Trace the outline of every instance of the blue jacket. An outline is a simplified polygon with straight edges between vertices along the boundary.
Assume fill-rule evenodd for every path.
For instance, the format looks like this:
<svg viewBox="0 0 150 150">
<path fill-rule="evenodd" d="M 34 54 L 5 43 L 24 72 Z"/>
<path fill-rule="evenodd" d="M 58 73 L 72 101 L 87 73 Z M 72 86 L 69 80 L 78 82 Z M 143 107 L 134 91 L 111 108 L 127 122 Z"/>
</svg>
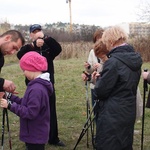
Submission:
<svg viewBox="0 0 150 150">
<path fill-rule="evenodd" d="M 50 126 L 49 125 L 50 120 L 49 96 L 50 95 L 52 94 L 53 90 L 51 82 L 43 79 L 41 78 L 37 78 L 31 81 L 30 81 L 28 85 L 25 93 L 23 98 L 20 98 L 14 95 L 12 95 L 10 101 L 11 99 L 12 103 L 10 110 L 18 116 L 20 117 L 20 140 L 24 142 L 35 144 L 43 144 L 47 143 L 49 135 Z"/>
</svg>

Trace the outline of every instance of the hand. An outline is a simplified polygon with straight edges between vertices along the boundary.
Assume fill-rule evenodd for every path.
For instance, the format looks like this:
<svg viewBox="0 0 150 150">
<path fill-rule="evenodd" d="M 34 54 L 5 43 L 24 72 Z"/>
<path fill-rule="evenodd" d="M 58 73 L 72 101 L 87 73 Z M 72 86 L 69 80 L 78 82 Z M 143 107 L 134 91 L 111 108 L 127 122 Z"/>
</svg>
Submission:
<svg viewBox="0 0 150 150">
<path fill-rule="evenodd" d="M 93 66 L 94 70 L 96 70 L 100 67 L 100 63 L 95 63 Z"/>
<path fill-rule="evenodd" d="M 8 80 L 4 80 L 3 88 L 6 92 L 15 93 L 16 86 L 15 85 L 12 81 Z"/>
<path fill-rule="evenodd" d="M 96 83 L 97 78 L 101 75 L 97 72 L 95 70 L 92 74 L 93 83 Z"/>
<path fill-rule="evenodd" d="M 7 100 L 3 98 L 1 98 L 0 101 L 0 107 L 5 108 L 9 107 L 8 106 Z"/>
<path fill-rule="evenodd" d="M 0 99 L 2 99 L 5 94 L 4 92 L 0 92 Z"/>
<path fill-rule="evenodd" d="M 37 39 L 36 42 L 36 46 L 38 47 L 42 47 L 44 43 L 44 40 L 42 39 Z"/>
<path fill-rule="evenodd" d="M 87 69 L 89 69 L 91 65 L 87 62 L 84 62 L 84 67 Z"/>
<path fill-rule="evenodd" d="M 147 80 L 148 75 L 150 72 L 142 72 L 142 75 L 143 79 Z"/>
<path fill-rule="evenodd" d="M 81 75 L 83 81 L 88 81 L 88 77 L 83 73 Z"/>
<path fill-rule="evenodd" d="M 7 100 L 2 97 L 6 94 L 4 92 L 0 92 L 0 107 L 5 108 L 9 107 L 8 106 Z"/>
</svg>

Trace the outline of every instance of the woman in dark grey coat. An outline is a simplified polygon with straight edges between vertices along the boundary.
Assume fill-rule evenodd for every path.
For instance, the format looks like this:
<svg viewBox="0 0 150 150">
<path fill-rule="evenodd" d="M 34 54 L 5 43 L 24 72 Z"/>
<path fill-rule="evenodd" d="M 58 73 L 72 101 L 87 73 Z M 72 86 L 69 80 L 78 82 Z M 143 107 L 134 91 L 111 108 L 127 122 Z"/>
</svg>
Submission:
<svg viewBox="0 0 150 150">
<path fill-rule="evenodd" d="M 96 150 L 132 150 L 133 138 L 134 127 L 136 115 L 136 97 L 137 87 L 140 79 L 141 71 L 142 60 L 140 55 L 134 51 L 133 47 L 126 43 L 127 39 L 127 34 L 119 27 L 115 26 L 105 30 L 102 37 L 103 42 L 106 46 L 109 51 L 108 57 L 109 59 L 105 62 L 102 73 L 97 79 L 94 91 L 100 101 L 98 104 L 99 106 L 97 117 L 96 141 Z"/>
</svg>

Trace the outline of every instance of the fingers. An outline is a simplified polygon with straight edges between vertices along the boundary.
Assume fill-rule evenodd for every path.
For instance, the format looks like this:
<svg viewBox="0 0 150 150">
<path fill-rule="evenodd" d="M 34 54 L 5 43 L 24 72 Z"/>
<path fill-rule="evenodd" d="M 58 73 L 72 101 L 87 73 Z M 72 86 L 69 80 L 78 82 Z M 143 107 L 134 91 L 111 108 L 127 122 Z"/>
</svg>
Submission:
<svg viewBox="0 0 150 150">
<path fill-rule="evenodd" d="M 142 76 L 144 80 L 145 79 L 146 80 L 148 76 L 149 72 L 142 72 Z"/>
<path fill-rule="evenodd" d="M 90 64 L 88 62 L 84 62 L 84 67 L 86 68 L 90 68 Z"/>
<path fill-rule="evenodd" d="M 7 80 L 4 81 L 3 89 L 7 92 L 14 93 L 14 92 L 16 88 L 15 84 L 11 81 Z"/>
<path fill-rule="evenodd" d="M 15 91 L 11 94 L 19 94 L 19 92 Z"/>
<path fill-rule="evenodd" d="M 4 92 L 0 92 L 0 99 L 2 99 L 5 94 Z"/>
<path fill-rule="evenodd" d="M 83 81 L 87 81 L 88 80 L 87 76 L 83 73 L 81 76 Z"/>
<path fill-rule="evenodd" d="M 36 42 L 37 47 L 42 47 L 44 43 L 44 40 L 42 39 L 37 39 Z"/>
<path fill-rule="evenodd" d="M 100 63 L 95 63 L 93 66 L 93 67 L 95 70 L 99 68 L 100 67 Z"/>
<path fill-rule="evenodd" d="M 5 108 L 9 107 L 8 106 L 7 100 L 2 98 L 0 100 L 0 107 Z"/>
</svg>

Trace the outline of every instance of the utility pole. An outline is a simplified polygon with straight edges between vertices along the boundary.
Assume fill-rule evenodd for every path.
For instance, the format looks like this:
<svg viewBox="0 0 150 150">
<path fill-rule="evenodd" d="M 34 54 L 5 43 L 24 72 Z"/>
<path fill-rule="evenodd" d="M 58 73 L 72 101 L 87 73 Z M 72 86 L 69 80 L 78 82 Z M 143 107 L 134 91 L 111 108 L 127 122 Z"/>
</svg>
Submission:
<svg viewBox="0 0 150 150">
<path fill-rule="evenodd" d="M 67 4 L 68 2 L 69 1 L 69 7 L 70 19 L 70 33 L 72 33 L 72 18 L 71 5 L 71 0 L 67 0 L 66 1 Z"/>
</svg>

